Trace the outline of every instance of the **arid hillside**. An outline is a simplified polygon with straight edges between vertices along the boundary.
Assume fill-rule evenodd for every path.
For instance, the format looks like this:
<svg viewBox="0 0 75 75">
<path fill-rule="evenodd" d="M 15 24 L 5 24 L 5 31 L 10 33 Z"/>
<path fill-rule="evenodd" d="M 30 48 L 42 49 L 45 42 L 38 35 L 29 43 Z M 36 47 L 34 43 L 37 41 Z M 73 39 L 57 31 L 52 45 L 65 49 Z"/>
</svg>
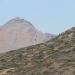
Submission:
<svg viewBox="0 0 75 75">
<path fill-rule="evenodd" d="M 75 27 L 72 28 L 60 34 L 54 38 L 45 43 L 43 43 L 27 47 L 12 51 L 10 51 L 6 53 L 0 54 L 0 75 L 75 75 Z"/>
</svg>

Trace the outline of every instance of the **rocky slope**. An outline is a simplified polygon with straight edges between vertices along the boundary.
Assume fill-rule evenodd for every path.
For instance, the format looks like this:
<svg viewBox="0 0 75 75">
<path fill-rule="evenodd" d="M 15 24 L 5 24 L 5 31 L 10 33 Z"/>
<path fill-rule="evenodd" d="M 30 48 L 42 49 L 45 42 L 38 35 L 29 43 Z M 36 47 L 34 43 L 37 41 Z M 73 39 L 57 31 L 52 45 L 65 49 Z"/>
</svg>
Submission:
<svg viewBox="0 0 75 75">
<path fill-rule="evenodd" d="M 74 27 L 70 29 L 65 32 L 61 33 L 61 34 L 45 43 L 43 43 L 35 45 L 28 47 L 23 48 L 16 50 L 7 52 L 7 53 L 0 54 L 0 75 L 75 75 L 75 27 Z"/>
<path fill-rule="evenodd" d="M 0 28 L 0 53 L 12 50 L 21 48 L 33 45 L 45 42 L 46 41 L 52 37 L 53 36 L 49 34 L 45 34 L 39 31 L 29 22 L 25 20 L 18 17 L 16 18 L 15 18 L 9 21 L 4 25 L 1 27 Z"/>
</svg>

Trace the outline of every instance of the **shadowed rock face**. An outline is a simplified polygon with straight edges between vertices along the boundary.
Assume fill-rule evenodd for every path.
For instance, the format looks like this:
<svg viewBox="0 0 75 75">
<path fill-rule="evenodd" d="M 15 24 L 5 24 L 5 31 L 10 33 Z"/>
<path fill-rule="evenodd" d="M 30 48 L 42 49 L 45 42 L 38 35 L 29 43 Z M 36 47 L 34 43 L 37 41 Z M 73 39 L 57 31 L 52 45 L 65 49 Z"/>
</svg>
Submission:
<svg viewBox="0 0 75 75">
<path fill-rule="evenodd" d="M 23 19 L 16 17 L 18 18 L 15 18 L 9 21 L 4 25 L 1 27 L 0 32 L 0 53 L 8 51 L 17 49 L 29 46 L 37 44 L 42 43 L 46 41 L 52 37 L 52 35 L 46 34 L 43 33 L 39 31 L 29 22 Z"/>
</svg>

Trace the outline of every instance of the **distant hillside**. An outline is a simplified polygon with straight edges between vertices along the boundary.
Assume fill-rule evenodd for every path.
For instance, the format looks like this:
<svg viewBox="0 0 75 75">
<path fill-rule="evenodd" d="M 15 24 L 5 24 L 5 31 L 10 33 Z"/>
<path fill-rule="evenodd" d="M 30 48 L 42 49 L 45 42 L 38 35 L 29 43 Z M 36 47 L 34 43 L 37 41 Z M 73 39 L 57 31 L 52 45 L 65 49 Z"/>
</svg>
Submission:
<svg viewBox="0 0 75 75">
<path fill-rule="evenodd" d="M 25 20 L 18 17 L 16 18 L 15 18 L 9 21 L 1 27 L 0 28 L 0 53 L 8 51 L 17 49 L 29 46 L 41 43 L 45 42 L 54 36 L 50 34 L 46 34 L 39 31 L 29 22 Z"/>
<path fill-rule="evenodd" d="M 23 48 L 17 50 L 6 52 L 8 53 L 0 54 L 0 75 L 75 75 L 75 27 L 74 27 L 70 29 L 65 32 L 64 32 L 52 39 L 45 43 L 34 45 L 29 47 Z"/>
</svg>

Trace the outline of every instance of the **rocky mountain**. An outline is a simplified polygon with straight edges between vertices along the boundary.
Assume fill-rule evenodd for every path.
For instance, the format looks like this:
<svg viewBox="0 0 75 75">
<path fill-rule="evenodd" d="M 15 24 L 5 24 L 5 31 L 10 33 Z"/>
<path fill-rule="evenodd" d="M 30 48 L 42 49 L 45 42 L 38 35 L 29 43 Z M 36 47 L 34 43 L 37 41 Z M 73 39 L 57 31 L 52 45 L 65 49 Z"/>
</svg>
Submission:
<svg viewBox="0 0 75 75">
<path fill-rule="evenodd" d="M 0 54 L 0 75 L 75 75 L 75 27 L 72 28 L 62 33 L 50 40 L 48 42 L 35 45 L 27 47 L 12 51 L 10 51 L 6 53 Z"/>
<path fill-rule="evenodd" d="M 9 21 L 1 27 L 0 28 L 0 53 L 8 51 L 17 49 L 29 46 L 37 44 L 42 43 L 50 39 L 52 36 L 51 34 L 47 34 L 43 33 L 38 30 L 29 22 L 25 20 L 18 17 L 17 18 L 13 18 L 13 19 Z"/>
</svg>

